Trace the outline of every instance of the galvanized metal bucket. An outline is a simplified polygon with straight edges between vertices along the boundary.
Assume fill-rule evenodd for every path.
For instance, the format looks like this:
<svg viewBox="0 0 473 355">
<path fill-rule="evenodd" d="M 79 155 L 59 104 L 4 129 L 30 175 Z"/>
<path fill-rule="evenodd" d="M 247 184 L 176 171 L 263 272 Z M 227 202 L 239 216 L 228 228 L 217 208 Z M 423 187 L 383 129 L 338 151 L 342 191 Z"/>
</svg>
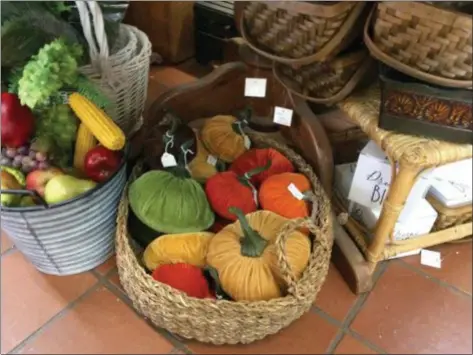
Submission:
<svg viewBox="0 0 473 355">
<path fill-rule="evenodd" d="M 119 170 L 106 182 L 97 186 L 86 193 L 68 201 L 58 204 L 17 208 L 1 207 L 1 227 L 8 235 L 18 249 L 24 254 L 37 269 L 43 273 L 57 275 L 69 275 L 84 272 L 92 269 L 101 264 L 113 255 L 117 210 L 121 195 L 126 182 L 126 161 L 124 161 Z"/>
</svg>

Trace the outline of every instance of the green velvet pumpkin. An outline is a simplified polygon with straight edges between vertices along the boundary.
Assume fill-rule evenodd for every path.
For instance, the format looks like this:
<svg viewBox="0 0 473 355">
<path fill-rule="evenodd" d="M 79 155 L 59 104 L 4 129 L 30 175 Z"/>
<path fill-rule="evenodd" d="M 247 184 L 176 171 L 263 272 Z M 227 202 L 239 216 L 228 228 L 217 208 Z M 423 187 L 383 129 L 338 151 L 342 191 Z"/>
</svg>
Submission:
<svg viewBox="0 0 473 355">
<path fill-rule="evenodd" d="M 169 171 L 153 170 L 146 173 L 133 182 L 130 186 L 128 194 L 130 206 L 133 212 L 140 221 L 154 230 L 164 233 L 182 233 L 203 231 L 209 228 L 214 222 L 214 214 L 211 210 L 202 186 L 196 181 L 190 178 L 184 169 L 175 168 Z"/>
</svg>

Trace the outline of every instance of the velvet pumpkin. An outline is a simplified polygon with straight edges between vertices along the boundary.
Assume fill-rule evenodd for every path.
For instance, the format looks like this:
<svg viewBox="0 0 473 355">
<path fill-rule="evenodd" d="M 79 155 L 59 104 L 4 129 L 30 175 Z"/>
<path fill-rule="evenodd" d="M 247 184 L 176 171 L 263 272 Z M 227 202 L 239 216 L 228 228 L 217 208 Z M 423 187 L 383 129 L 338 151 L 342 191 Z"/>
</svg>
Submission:
<svg viewBox="0 0 473 355">
<path fill-rule="evenodd" d="M 154 170 L 145 173 L 131 184 L 128 193 L 129 203 L 133 212 L 140 221 L 157 232 L 168 233 L 184 233 L 204 231 L 214 223 L 214 214 L 210 208 L 203 188 L 198 182 L 190 178 L 184 169 L 178 167 L 170 171 Z"/>
<path fill-rule="evenodd" d="M 239 176 L 235 173 L 231 171 L 222 172 L 215 175 L 208 179 L 205 186 L 205 191 L 209 202 L 213 210 L 221 217 L 228 220 L 233 221 L 237 219 L 236 215 L 229 211 L 229 207 L 237 207 L 246 214 L 255 211 L 258 206 L 258 200 L 257 191 L 250 181 L 251 177 L 268 168 L 270 163 L 267 165 L 247 172 Z"/>
<path fill-rule="evenodd" d="M 305 175 L 297 173 L 281 173 L 283 174 L 274 175 L 265 180 L 261 185 L 259 191 L 259 202 L 262 209 L 270 211 L 289 219 L 301 218 L 309 216 L 309 206 L 306 199 L 299 199 L 289 190 L 289 186 L 292 184 L 303 194 L 311 189 L 311 184 Z"/>
<path fill-rule="evenodd" d="M 294 172 L 294 166 L 285 156 L 278 151 L 272 148 L 266 148 L 262 149 L 252 149 L 247 151 L 238 157 L 231 165 L 230 170 L 237 174 L 241 174 L 252 169 L 266 165 L 271 160 L 271 165 L 268 169 L 257 174 L 252 177 L 251 182 L 257 187 L 265 180 L 269 177 L 278 174 L 288 172 Z"/>
<path fill-rule="evenodd" d="M 196 233 L 174 234 L 163 235 L 157 238 L 147 246 L 143 254 L 143 261 L 146 268 L 151 271 L 160 265 L 165 264 L 185 263 L 203 268 L 206 264 L 205 263 L 206 256 L 209 243 L 214 234 L 209 232 L 198 232 Z"/>
<path fill-rule="evenodd" d="M 197 153 L 197 145 L 194 131 L 188 126 L 182 123 L 179 117 L 175 114 L 171 112 L 166 113 L 170 119 L 170 123 L 163 125 L 157 125 L 152 128 L 143 144 L 144 160 L 145 164 L 151 169 L 163 169 L 161 158 L 164 152 L 171 154 L 177 159 L 180 154 L 181 147 L 185 142 L 192 141 L 187 158 L 189 164 L 195 157 Z"/>
<path fill-rule="evenodd" d="M 201 138 L 203 143 L 211 154 L 220 159 L 228 163 L 232 162 L 249 148 L 249 137 L 243 132 L 243 128 L 247 125 L 246 120 L 240 120 L 232 116 L 219 115 L 206 120 L 201 130 Z"/>
<path fill-rule="evenodd" d="M 201 141 L 200 137 L 197 135 L 197 154 L 193 160 L 188 164 L 189 171 L 192 177 L 199 182 L 204 183 L 210 177 L 221 171 L 225 170 L 225 164 L 220 160 L 217 161 L 216 164 L 210 164 L 209 159 L 210 154 Z M 216 157 L 213 158 L 217 159 Z"/>
<path fill-rule="evenodd" d="M 232 212 L 238 215 L 238 221 L 228 226 L 215 235 L 209 243 L 207 257 L 207 264 L 217 270 L 222 288 L 236 301 L 261 301 L 280 297 L 285 294 L 287 288 L 279 267 L 275 241 L 282 227 L 286 224 L 288 220 L 270 211 L 257 211 L 244 216 L 240 210 L 231 208 Z M 298 231 L 294 231 L 288 238 L 285 246 L 285 250 L 289 264 L 297 280 L 300 278 L 308 263 L 310 252 L 310 241 L 308 237 Z"/>
</svg>

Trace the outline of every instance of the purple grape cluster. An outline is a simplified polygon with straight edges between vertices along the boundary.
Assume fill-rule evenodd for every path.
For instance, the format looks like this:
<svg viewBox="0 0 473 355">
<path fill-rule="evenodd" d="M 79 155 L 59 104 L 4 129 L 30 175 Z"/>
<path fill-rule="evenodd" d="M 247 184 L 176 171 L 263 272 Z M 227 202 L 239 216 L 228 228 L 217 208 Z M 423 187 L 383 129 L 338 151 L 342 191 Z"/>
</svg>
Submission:
<svg viewBox="0 0 473 355">
<path fill-rule="evenodd" d="M 27 146 L 23 146 L 18 148 L 1 148 L 1 152 L 0 165 L 2 165 L 19 169 L 24 173 L 28 173 L 34 170 L 40 169 L 43 170 L 49 168 L 48 156 L 45 153 L 32 150 Z"/>
</svg>

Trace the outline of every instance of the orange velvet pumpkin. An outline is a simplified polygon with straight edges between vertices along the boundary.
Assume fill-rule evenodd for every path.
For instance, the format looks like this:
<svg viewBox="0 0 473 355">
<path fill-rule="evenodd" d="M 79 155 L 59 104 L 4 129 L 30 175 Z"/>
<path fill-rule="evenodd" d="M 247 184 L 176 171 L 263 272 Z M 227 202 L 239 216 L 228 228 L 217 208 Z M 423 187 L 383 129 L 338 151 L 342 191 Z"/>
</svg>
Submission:
<svg viewBox="0 0 473 355">
<path fill-rule="evenodd" d="M 306 200 L 297 198 L 288 187 L 292 184 L 303 194 L 311 189 L 311 184 L 305 175 L 297 173 L 281 173 L 283 174 L 274 175 L 265 180 L 262 184 L 259 190 L 259 202 L 262 209 L 274 212 L 283 217 L 290 219 L 307 217 L 309 214 L 309 206 Z"/>
<path fill-rule="evenodd" d="M 234 172 L 239 175 L 241 175 L 250 170 L 264 166 L 270 161 L 271 164 L 269 168 L 253 176 L 250 181 L 256 186 L 258 186 L 265 180 L 271 176 L 282 173 L 289 172 L 294 172 L 294 166 L 285 156 L 278 151 L 272 148 L 267 148 L 263 149 L 252 149 L 247 151 L 234 160 L 229 170 Z"/>
</svg>

